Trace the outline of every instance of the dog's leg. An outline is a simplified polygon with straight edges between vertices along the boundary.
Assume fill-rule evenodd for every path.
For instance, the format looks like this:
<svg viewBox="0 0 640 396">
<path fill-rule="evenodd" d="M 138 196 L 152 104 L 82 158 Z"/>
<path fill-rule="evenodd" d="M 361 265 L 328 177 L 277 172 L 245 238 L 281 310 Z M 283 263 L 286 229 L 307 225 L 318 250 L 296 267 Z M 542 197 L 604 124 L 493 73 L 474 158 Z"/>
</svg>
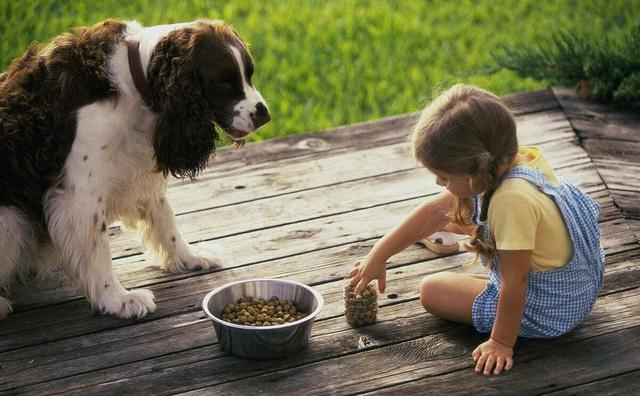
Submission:
<svg viewBox="0 0 640 396">
<path fill-rule="evenodd" d="M 62 267 L 67 274 L 84 293 L 93 307 L 104 313 L 108 313 L 122 318 L 141 317 L 156 310 L 153 293 L 147 289 L 126 290 L 117 279 L 112 270 L 111 251 L 106 230 L 107 228 L 104 201 L 101 196 L 94 194 L 86 194 L 79 190 L 74 192 L 73 185 L 69 190 L 52 194 L 46 199 L 45 203 L 49 232 L 54 243 L 61 252 Z"/>
<path fill-rule="evenodd" d="M 6 296 L 11 283 L 18 270 L 18 265 L 20 258 L 24 253 L 25 247 L 34 245 L 34 240 L 33 229 L 29 221 L 17 210 L 13 208 L 0 206 L 0 293 Z M 8 299 L 0 295 L 0 319 L 3 319 L 12 309 L 10 302 Z"/>
<path fill-rule="evenodd" d="M 145 201 L 140 212 L 142 223 L 138 228 L 142 230 L 142 236 L 144 241 L 152 250 L 161 262 L 167 271 L 175 273 L 214 268 L 219 268 L 222 262 L 217 252 L 211 249 L 203 249 L 199 248 L 197 252 L 183 239 L 177 228 L 173 210 L 163 193 L 156 198 Z"/>
</svg>

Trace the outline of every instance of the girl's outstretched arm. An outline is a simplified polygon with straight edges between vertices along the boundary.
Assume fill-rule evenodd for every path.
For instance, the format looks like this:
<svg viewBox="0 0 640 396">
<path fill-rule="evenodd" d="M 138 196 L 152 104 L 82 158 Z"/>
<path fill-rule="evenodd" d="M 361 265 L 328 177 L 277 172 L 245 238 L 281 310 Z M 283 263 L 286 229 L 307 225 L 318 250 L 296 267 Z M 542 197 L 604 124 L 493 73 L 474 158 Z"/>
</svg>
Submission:
<svg viewBox="0 0 640 396">
<path fill-rule="evenodd" d="M 375 245 L 360 265 L 353 269 L 350 274 L 352 278 L 351 284 L 356 286 L 354 293 L 358 294 L 374 279 L 378 280 L 380 292 L 384 292 L 386 285 L 386 263 L 389 258 L 413 244 L 442 229 L 449 221 L 447 214 L 452 207 L 455 198 L 449 191 L 445 190 L 434 197 L 426 201 L 412 211 L 410 215 L 385 234 Z"/>
<path fill-rule="evenodd" d="M 499 374 L 503 369 L 510 370 L 513 365 L 513 347 L 516 341 L 520 327 L 524 309 L 527 279 L 531 263 L 531 250 L 515 250 L 511 251 L 499 250 L 498 257 L 501 281 L 496 316 L 490 339 L 476 348 L 471 355 L 476 363 L 475 370 L 489 376 L 494 366 L 493 374 Z"/>
</svg>

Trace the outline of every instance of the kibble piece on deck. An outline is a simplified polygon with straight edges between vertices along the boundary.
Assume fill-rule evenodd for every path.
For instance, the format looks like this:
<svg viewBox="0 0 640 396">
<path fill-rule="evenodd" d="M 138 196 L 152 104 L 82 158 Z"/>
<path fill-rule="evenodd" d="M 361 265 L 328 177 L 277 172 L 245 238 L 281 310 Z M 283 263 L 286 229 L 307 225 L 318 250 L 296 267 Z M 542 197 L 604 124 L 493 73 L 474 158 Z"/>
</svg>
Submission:
<svg viewBox="0 0 640 396">
<path fill-rule="evenodd" d="M 239 324 L 250 326 L 266 326 L 281 325 L 295 321 L 304 318 L 308 314 L 299 310 L 293 301 L 285 300 L 280 300 L 277 296 L 273 296 L 267 300 L 251 297 L 238 299 L 235 303 L 231 303 L 226 305 L 221 313 L 222 319 L 230 323 Z"/>
<path fill-rule="evenodd" d="M 361 294 L 355 295 L 354 292 L 355 287 L 350 285 L 350 280 L 347 280 L 344 285 L 343 291 L 343 295 L 345 307 L 345 315 L 347 322 L 351 325 L 356 327 L 371 324 L 376 321 L 377 311 L 378 306 L 377 301 L 378 295 L 374 284 L 369 284 L 365 290 L 363 290 Z"/>
</svg>

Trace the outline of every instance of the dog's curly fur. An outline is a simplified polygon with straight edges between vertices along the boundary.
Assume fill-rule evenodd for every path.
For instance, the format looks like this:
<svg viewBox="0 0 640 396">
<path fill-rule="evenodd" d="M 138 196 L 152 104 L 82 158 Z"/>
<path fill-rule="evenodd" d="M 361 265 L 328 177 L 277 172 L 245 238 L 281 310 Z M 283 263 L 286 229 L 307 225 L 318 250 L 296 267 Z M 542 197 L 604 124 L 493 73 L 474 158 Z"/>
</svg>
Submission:
<svg viewBox="0 0 640 396">
<path fill-rule="evenodd" d="M 203 20 L 188 23 L 144 28 L 135 22 L 107 20 L 87 28 L 79 28 L 55 38 L 47 45 L 33 44 L 0 75 L 0 252 L 0 289 L 7 289 L 13 277 L 32 272 L 43 273 L 59 262 L 96 309 L 123 317 L 141 316 L 154 310 L 153 295 L 146 290 L 126 291 L 113 276 L 106 226 L 116 219 L 141 228 L 144 238 L 170 271 L 213 267 L 219 260 L 197 256 L 177 232 L 172 210 L 165 198 L 167 175 L 195 178 L 215 151 L 216 124 L 234 140 L 242 143 L 246 135 L 268 121 L 269 114 L 262 98 L 251 83 L 253 64 L 245 45 L 234 30 L 223 22 Z M 140 41 L 140 58 L 153 99 L 152 109 L 147 107 L 135 87 L 127 63 L 127 43 L 131 40 Z M 0 296 L 0 319 L 12 309 L 7 299 Z"/>
<path fill-rule="evenodd" d="M 125 23 L 114 21 L 107 21 L 91 28 L 77 29 L 74 33 L 59 36 L 47 46 L 32 43 L 23 56 L 13 61 L 0 84 L 0 177 L 0 206 L 14 206 L 40 226 L 37 232 L 40 238 L 45 237 L 44 216 L 41 202 L 44 194 L 59 178 L 65 160 L 70 151 L 75 135 L 76 115 L 75 110 L 89 103 L 104 99 L 117 99 L 118 92 L 109 80 L 107 60 L 111 53 L 114 44 L 124 39 L 123 33 L 126 27 Z"/>
</svg>

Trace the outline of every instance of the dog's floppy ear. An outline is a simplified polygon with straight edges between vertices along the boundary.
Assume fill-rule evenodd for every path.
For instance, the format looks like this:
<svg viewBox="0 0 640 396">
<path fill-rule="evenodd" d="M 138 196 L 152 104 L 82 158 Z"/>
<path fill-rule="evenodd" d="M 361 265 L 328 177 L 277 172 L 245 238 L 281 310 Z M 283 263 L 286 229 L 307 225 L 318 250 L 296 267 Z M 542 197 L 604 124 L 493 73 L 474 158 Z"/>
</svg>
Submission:
<svg viewBox="0 0 640 396">
<path fill-rule="evenodd" d="M 197 76 L 194 63 L 191 32 L 185 31 L 178 35 L 167 38 L 157 45 L 149 70 L 149 80 L 154 96 L 154 109 L 158 114 L 154 139 L 154 146 L 157 170 L 162 171 L 165 175 L 170 173 L 174 176 L 195 178 L 206 165 L 209 157 L 215 150 L 215 140 L 219 139 L 212 116 L 202 91 L 202 85 Z"/>
</svg>

